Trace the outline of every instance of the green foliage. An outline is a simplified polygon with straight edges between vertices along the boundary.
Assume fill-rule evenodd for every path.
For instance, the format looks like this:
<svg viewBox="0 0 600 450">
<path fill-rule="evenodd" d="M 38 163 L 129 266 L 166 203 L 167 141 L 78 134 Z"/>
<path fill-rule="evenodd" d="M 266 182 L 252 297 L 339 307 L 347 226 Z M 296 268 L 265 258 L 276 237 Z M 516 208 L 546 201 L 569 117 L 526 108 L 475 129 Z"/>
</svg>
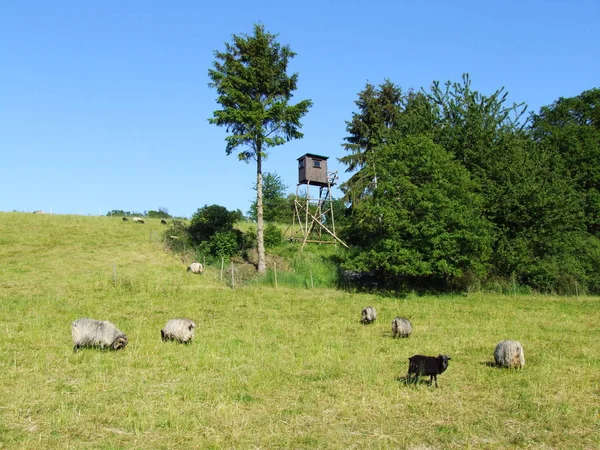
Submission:
<svg viewBox="0 0 600 450">
<path fill-rule="evenodd" d="M 288 188 L 278 174 L 266 172 L 263 177 L 263 217 L 266 222 L 272 222 L 289 223 L 291 219 L 293 211 L 292 206 L 286 194 Z M 251 206 L 249 213 L 251 219 L 257 221 L 256 201 L 254 201 Z M 256 190 L 257 187 L 255 183 L 252 189 Z"/>
<path fill-rule="evenodd" d="M 275 225 L 270 223 L 265 226 L 265 248 L 271 248 L 279 246 L 283 241 L 282 231 Z"/>
<path fill-rule="evenodd" d="M 238 253 L 238 239 L 234 230 L 219 230 L 209 239 L 209 247 L 211 255 L 218 257 L 230 257 Z"/>
<path fill-rule="evenodd" d="M 347 125 L 348 136 L 344 147 L 350 154 L 340 159 L 353 174 L 342 187 L 349 203 L 352 220 L 345 231 L 354 248 L 344 267 L 384 279 L 383 285 L 389 287 L 401 278 L 429 276 L 445 279 L 449 288 L 482 286 L 487 278 L 511 280 L 539 291 L 568 293 L 573 285 L 585 290 L 597 285 L 596 271 L 587 256 L 594 247 L 585 232 L 600 233 L 600 152 L 599 109 L 600 89 L 590 90 L 572 99 L 561 99 L 528 120 L 521 120 L 527 108 L 523 103 L 509 105 L 504 87 L 487 96 L 475 90 L 468 75 L 464 75 L 461 82 L 433 83 L 429 92 L 404 92 L 388 80 L 378 87 L 368 83 L 356 102 L 359 109 Z M 442 160 L 414 161 L 402 150 L 394 157 L 385 154 L 394 148 L 396 152 L 408 141 L 416 154 L 424 151 L 423 143 L 428 141 L 441 153 L 449 154 L 452 164 L 465 168 L 469 183 L 454 178 L 455 189 L 449 190 L 436 181 L 437 167 Z M 477 199 L 471 211 L 460 210 L 460 205 L 471 205 L 468 195 L 475 195 Z M 457 221 L 454 212 L 465 220 L 459 222 L 462 231 L 444 223 Z M 423 203 L 440 216 L 422 215 Z M 458 236 L 473 247 L 459 245 Z M 440 179 L 454 179 L 443 171 Z"/>
<path fill-rule="evenodd" d="M 154 210 L 147 211 L 147 217 L 149 218 L 168 219 L 173 217 L 169 214 L 169 213 L 167 208 L 161 207 L 160 207 L 158 211 L 154 211 Z"/>
<path fill-rule="evenodd" d="M 352 213 L 353 226 L 347 230 L 346 241 L 354 247 L 353 253 L 343 268 L 373 274 L 377 279 L 390 286 L 407 278 L 428 278 L 448 281 L 461 276 L 468 270 L 482 277 L 486 272 L 486 263 L 491 253 L 490 224 L 482 218 L 481 207 L 482 199 L 475 191 L 475 185 L 464 168 L 455 162 L 450 154 L 426 137 L 405 137 L 392 144 L 380 147 L 373 159 L 376 163 L 378 174 L 378 185 L 371 187 L 371 196 L 353 204 Z M 363 170 L 368 178 L 372 166 L 368 165 Z"/>
<path fill-rule="evenodd" d="M 224 108 L 215 112 L 209 122 L 221 126 L 225 126 L 231 134 L 226 138 L 228 154 L 239 148 L 244 148 L 237 156 L 244 161 L 264 156 L 266 148 L 281 145 L 292 139 L 302 138 L 300 119 L 304 116 L 312 105 L 311 100 L 303 100 L 294 105 L 289 103 L 293 93 L 297 88 L 298 74 L 287 75 L 288 62 L 297 55 L 287 46 L 283 46 L 276 41 L 277 36 L 266 32 L 263 25 L 254 24 L 254 35 L 232 35 L 232 43 L 225 43 L 225 52 L 215 51 L 214 68 L 208 71 L 211 82 L 209 86 L 215 88 L 218 94 L 217 102 Z"/>
<path fill-rule="evenodd" d="M 174 220 L 163 233 L 163 238 L 166 248 L 176 253 L 184 253 L 187 248 L 193 248 L 193 242 L 187 225 L 183 222 L 178 220 Z"/>
<path fill-rule="evenodd" d="M 533 115 L 531 129 L 533 137 L 546 151 L 550 151 L 561 158 L 576 190 L 581 194 L 585 215 L 585 221 L 588 231 L 600 237 L 600 89 L 596 88 L 585 91 L 576 97 L 568 98 L 560 98 L 551 105 L 542 107 L 538 114 Z"/>
<path fill-rule="evenodd" d="M 238 213 L 229 211 L 225 207 L 218 205 L 205 206 L 199 209 L 193 214 L 189 228 L 190 235 L 195 243 L 199 243 L 203 241 L 207 241 L 219 231 L 229 231 L 233 229 L 233 225 L 238 219 Z"/>
<path fill-rule="evenodd" d="M 116 216 L 121 216 L 126 217 L 137 216 L 141 217 L 145 216 L 145 214 L 134 211 L 115 210 L 111 210 L 105 215 L 109 217 Z"/>
</svg>

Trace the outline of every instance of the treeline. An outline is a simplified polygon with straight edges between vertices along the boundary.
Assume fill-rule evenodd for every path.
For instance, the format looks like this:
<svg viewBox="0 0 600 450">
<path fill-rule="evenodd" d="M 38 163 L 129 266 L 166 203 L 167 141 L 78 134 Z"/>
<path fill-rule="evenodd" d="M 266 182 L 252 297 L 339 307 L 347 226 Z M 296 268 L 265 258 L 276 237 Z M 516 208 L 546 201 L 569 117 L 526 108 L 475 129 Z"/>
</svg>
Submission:
<svg viewBox="0 0 600 450">
<path fill-rule="evenodd" d="M 564 293 L 600 293 L 600 89 L 592 89 L 572 98 L 560 98 L 537 113 L 526 115 L 525 104 L 509 104 L 503 88 L 487 96 L 473 89 L 469 75 L 464 75 L 461 82 L 433 83 L 429 90 L 405 91 L 389 80 L 377 86 L 367 83 L 355 102 L 358 109 L 347 123 L 346 155 L 340 160 L 352 175 L 342 186 L 348 208 L 346 216 L 348 221 L 341 233 L 351 249 L 340 264 L 344 270 L 379 286 L 392 289 L 427 287 L 441 289 L 475 289 L 485 286 L 520 285 L 537 291 Z"/>
<path fill-rule="evenodd" d="M 168 219 L 172 218 L 167 209 L 162 207 L 160 207 L 158 211 L 153 210 L 145 211 L 142 213 L 131 211 L 117 210 L 117 209 L 109 211 L 106 216 L 115 216 L 130 217 L 134 216 L 141 217 L 153 218 L 164 219 Z"/>
</svg>

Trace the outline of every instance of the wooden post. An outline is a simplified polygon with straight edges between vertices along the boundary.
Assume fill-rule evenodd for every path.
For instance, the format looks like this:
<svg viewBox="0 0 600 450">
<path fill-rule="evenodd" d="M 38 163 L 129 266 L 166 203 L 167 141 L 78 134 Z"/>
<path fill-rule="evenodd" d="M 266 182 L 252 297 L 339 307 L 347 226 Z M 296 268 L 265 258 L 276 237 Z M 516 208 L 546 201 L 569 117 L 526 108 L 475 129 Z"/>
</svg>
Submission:
<svg viewBox="0 0 600 450">
<path fill-rule="evenodd" d="M 312 272 L 312 268 L 310 271 L 311 287 L 312 288 L 314 289 L 314 282 Z"/>
<path fill-rule="evenodd" d="M 234 267 L 233 260 L 231 260 L 231 275 L 232 289 L 235 289 L 234 269 Z"/>
<path fill-rule="evenodd" d="M 516 301 L 516 286 L 514 274 L 513 275 L 513 285 L 514 297 Z"/>
<path fill-rule="evenodd" d="M 224 262 L 224 257 L 222 257 L 221 265 L 220 276 L 220 281 L 224 280 L 223 279 Z"/>
<path fill-rule="evenodd" d="M 279 288 L 278 287 L 277 273 L 276 262 L 274 262 L 274 263 L 274 274 L 275 284 L 275 288 Z"/>
</svg>

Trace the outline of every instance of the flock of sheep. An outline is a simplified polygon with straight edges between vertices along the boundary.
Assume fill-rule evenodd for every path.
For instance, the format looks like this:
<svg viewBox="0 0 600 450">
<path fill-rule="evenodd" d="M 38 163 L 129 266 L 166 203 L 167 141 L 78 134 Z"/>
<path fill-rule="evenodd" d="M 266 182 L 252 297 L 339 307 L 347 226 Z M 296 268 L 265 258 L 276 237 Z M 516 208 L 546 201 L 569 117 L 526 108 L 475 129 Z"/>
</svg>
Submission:
<svg viewBox="0 0 600 450">
<path fill-rule="evenodd" d="M 133 217 L 133 222 L 143 224 L 145 223 L 143 219 L 139 217 Z M 166 225 L 167 225 L 167 221 L 165 219 L 161 219 L 160 222 L 161 224 Z M 123 217 L 122 220 L 123 222 L 127 222 L 130 220 L 126 217 Z"/>
<path fill-rule="evenodd" d="M 72 338 L 75 352 L 84 347 L 94 347 L 115 350 L 123 349 L 128 343 L 128 337 L 111 322 L 85 318 L 74 320 L 71 327 Z M 443 373 L 448 367 L 450 356 L 440 354 L 436 356 L 414 355 L 409 358 L 406 384 L 417 383 L 420 375 L 430 377 L 429 384 L 435 383 L 435 387 L 438 388 L 437 376 Z M 519 342 L 510 340 L 504 340 L 497 345 L 494 354 L 495 364 L 501 367 L 514 368 L 522 368 L 525 363 L 523 348 Z M 196 324 L 191 319 L 185 318 L 170 319 L 161 331 L 161 340 L 166 341 L 176 341 L 180 343 L 188 344 L 193 340 Z M 392 322 L 392 337 L 407 338 L 412 332 L 412 323 L 404 317 L 396 316 Z M 375 307 L 367 306 L 362 310 L 361 321 L 365 325 L 373 323 L 377 318 Z M 200 273 L 204 270 L 200 263 L 193 263 L 188 267 L 188 271 L 198 270 L 193 273 Z"/>
<path fill-rule="evenodd" d="M 414 355 L 409 358 L 408 368 L 408 372 L 406 376 L 406 383 L 410 384 L 414 377 L 414 383 L 417 384 L 419 375 L 430 376 L 429 382 L 430 386 L 435 380 L 435 387 L 438 388 L 437 376 L 443 373 L 448 367 L 448 362 L 451 358 L 447 355 L 439 354 L 437 357 L 421 355 Z M 504 340 L 497 344 L 494 353 L 495 364 L 500 367 L 511 368 L 522 368 L 525 363 L 524 352 L 522 346 L 518 341 L 510 340 Z M 392 320 L 392 337 L 407 338 L 412 332 L 412 325 L 409 320 L 403 317 L 397 316 Z M 361 319 L 361 323 L 365 324 L 372 324 L 377 318 L 377 314 L 375 308 L 371 306 L 367 306 L 362 310 Z"/>
</svg>

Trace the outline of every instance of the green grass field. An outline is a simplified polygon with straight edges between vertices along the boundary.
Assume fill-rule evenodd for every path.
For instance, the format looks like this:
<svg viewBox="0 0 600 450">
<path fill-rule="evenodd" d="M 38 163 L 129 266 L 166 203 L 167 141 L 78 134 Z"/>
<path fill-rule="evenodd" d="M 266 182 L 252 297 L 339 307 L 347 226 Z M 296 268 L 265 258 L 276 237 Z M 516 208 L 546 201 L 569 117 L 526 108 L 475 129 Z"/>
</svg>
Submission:
<svg viewBox="0 0 600 450">
<path fill-rule="evenodd" d="M 471 448 L 563 448 L 591 449 L 600 447 L 600 299 L 476 294 L 466 296 L 394 298 L 324 289 L 255 287 L 229 288 L 216 267 L 199 276 L 186 273 L 186 263 L 164 251 L 156 235 L 164 231 L 158 220 L 141 225 L 114 218 L 0 213 L 0 448 L 145 449 L 182 448 L 397 448 L 420 449 Z M 112 321 L 128 335 L 130 344 L 120 352 L 86 349 L 73 354 L 69 324 L 81 316 Z M 408 387 L 401 381 L 407 370 L 407 358 L 415 353 L 451 355 L 449 369 L 438 378 L 439 389 L 423 384 Z M 489 366 L 496 343 L 507 338 L 519 340 L 525 348 L 526 364 L 524 370 L 504 370 Z M 160 342 L 160 330 L 169 318 L 190 317 L 198 324 L 195 341 L 189 346 Z M 414 331 L 409 339 L 393 340 L 390 323 L 397 314 L 410 318 Z M 359 323 L 361 309 L 368 304 L 377 307 L 378 321 L 367 327 Z"/>
</svg>

